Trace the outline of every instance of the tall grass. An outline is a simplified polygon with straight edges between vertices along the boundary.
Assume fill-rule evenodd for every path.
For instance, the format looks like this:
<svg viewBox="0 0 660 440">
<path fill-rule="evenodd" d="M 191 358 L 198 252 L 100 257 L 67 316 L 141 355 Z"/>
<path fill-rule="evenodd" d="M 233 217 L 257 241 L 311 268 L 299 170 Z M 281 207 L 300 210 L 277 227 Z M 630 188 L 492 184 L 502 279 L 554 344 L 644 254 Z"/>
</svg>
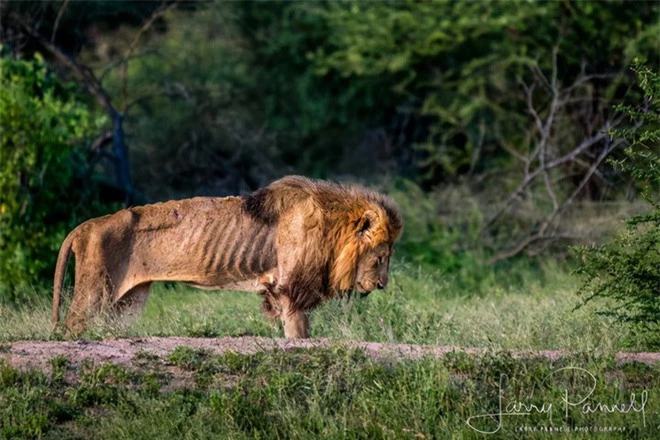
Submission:
<svg viewBox="0 0 660 440">
<path fill-rule="evenodd" d="M 504 278 L 485 292 L 472 293 L 456 289 L 452 278 L 399 263 L 393 268 L 391 282 L 386 291 L 376 291 L 365 299 L 347 299 L 330 301 L 312 313 L 312 337 L 342 340 L 360 340 L 481 347 L 496 349 L 559 349 L 609 352 L 621 350 L 625 342 L 630 344 L 631 336 L 625 328 L 606 318 L 595 316 L 591 307 L 573 310 L 577 302 L 576 279 L 552 264 L 541 271 L 518 272 L 516 278 Z M 182 285 L 169 286 L 161 284 L 154 286 L 144 313 L 130 328 L 112 320 L 95 322 L 85 336 L 92 338 L 142 337 L 156 335 L 210 336 L 245 335 L 281 337 L 282 332 L 278 324 L 269 322 L 260 312 L 260 297 L 254 294 L 235 292 L 211 292 L 195 290 Z M 0 306 L 0 340 L 50 339 L 50 301 L 45 299 L 36 299 L 19 306 Z"/>
</svg>

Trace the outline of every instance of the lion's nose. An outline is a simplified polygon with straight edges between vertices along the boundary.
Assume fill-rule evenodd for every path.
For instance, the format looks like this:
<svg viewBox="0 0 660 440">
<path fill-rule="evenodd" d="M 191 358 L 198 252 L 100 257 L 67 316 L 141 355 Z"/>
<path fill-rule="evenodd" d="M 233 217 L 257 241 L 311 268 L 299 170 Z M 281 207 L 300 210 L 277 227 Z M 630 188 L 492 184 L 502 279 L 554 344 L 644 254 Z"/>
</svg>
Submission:
<svg viewBox="0 0 660 440">
<path fill-rule="evenodd" d="M 385 288 L 385 284 L 381 281 L 378 281 L 377 284 L 377 288 L 379 289 L 383 289 Z"/>
</svg>

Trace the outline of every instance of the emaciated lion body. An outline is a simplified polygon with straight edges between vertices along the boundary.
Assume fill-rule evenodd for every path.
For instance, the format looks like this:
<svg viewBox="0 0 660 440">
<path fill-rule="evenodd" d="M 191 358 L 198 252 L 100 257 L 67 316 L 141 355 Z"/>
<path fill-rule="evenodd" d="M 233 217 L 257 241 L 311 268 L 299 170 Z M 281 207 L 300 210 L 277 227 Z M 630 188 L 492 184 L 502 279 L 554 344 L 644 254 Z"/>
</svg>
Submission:
<svg viewBox="0 0 660 440">
<path fill-rule="evenodd" d="M 56 267 L 54 289 L 53 324 L 57 325 L 61 290 L 68 258 L 71 251 L 76 255 L 74 294 L 65 323 L 68 333 L 75 335 L 82 333 L 89 314 L 103 308 L 109 308 L 129 319 L 137 317 L 146 303 L 151 283 L 155 281 L 180 281 L 201 289 L 223 289 L 260 292 L 264 297 L 264 310 L 271 318 L 282 318 L 286 337 L 308 337 L 307 312 L 327 298 L 355 289 L 363 293 L 385 286 L 392 247 L 401 232 L 402 224 L 397 208 L 389 198 L 361 187 L 345 186 L 290 175 L 247 196 L 218 198 L 202 197 L 129 208 L 110 215 L 90 220 L 76 227 L 63 242 Z"/>
</svg>

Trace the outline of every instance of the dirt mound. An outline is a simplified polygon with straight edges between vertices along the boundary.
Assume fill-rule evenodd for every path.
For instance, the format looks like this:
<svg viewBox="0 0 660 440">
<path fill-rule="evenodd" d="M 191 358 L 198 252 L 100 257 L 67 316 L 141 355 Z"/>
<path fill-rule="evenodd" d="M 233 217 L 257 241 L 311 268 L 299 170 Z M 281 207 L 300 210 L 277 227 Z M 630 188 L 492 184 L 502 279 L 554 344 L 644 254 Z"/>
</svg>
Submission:
<svg viewBox="0 0 660 440">
<path fill-rule="evenodd" d="M 338 346 L 363 350 L 367 356 L 376 359 L 400 360 L 405 359 L 418 359 L 425 356 L 442 357 L 449 353 L 458 351 L 476 355 L 486 353 L 486 349 L 464 348 L 448 346 L 434 346 L 348 341 L 337 341 L 325 339 L 309 340 L 292 340 L 245 336 L 241 337 L 206 338 L 166 337 L 155 337 L 136 339 L 126 339 L 95 341 L 20 341 L 4 347 L 0 357 L 14 367 L 50 370 L 50 359 L 64 355 L 73 365 L 88 359 L 95 364 L 107 362 L 130 366 L 137 357 L 150 356 L 165 360 L 168 354 L 180 346 L 206 350 L 218 354 L 228 351 L 232 351 L 242 354 L 252 354 L 259 351 L 280 350 L 290 350 L 334 347 Z M 619 363 L 638 361 L 651 364 L 660 362 L 660 353 L 618 353 L 616 358 Z M 518 358 L 544 357 L 553 360 L 570 353 L 554 350 L 511 352 L 512 356 Z"/>
</svg>

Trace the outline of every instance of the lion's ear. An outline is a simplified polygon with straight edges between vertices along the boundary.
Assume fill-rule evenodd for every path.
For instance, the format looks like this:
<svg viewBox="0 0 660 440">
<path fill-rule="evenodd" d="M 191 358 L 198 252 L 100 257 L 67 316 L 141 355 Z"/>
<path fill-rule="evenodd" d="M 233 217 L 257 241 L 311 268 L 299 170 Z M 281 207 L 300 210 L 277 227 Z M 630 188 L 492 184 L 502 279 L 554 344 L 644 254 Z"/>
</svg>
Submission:
<svg viewBox="0 0 660 440">
<path fill-rule="evenodd" d="M 357 232 L 356 230 L 358 236 L 362 236 L 372 228 L 375 223 L 377 219 L 377 215 L 374 211 L 370 210 L 366 210 L 358 221 L 357 224 Z"/>
</svg>

